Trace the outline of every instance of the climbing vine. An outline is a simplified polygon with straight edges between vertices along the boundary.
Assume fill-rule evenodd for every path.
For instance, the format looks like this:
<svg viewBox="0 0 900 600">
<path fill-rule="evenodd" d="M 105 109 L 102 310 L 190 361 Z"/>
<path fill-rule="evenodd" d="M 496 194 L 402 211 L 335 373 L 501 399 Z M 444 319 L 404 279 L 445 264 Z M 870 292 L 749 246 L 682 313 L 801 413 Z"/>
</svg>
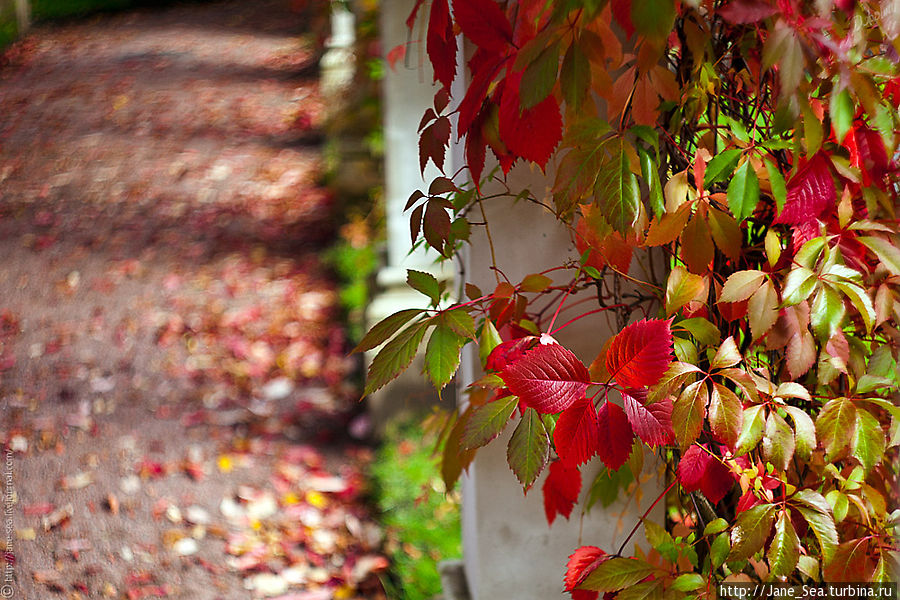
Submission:
<svg viewBox="0 0 900 600">
<path fill-rule="evenodd" d="M 476 343 L 485 375 L 470 385 L 467 406 L 450 416 L 444 431 L 443 474 L 451 486 L 479 449 L 513 427 L 507 450 L 509 467 L 527 491 L 547 469 L 542 489 L 548 523 L 570 516 L 584 486 L 591 486 L 590 503 L 601 501 L 641 474 L 645 446 L 668 464 L 669 523 L 640 522 L 650 547 L 628 557 L 621 548 L 575 547 L 562 583 L 574 598 L 715 597 L 715 585 L 725 582 L 897 581 L 898 577 L 898 447 L 900 440 L 897 361 L 900 344 L 900 239 L 897 228 L 900 79 L 900 10 L 892 0 L 592 0 L 552 2 L 541 0 L 418 0 L 407 25 L 422 33 L 436 83 L 436 95 L 420 126 L 420 162 L 442 170 L 453 131 L 464 141 L 465 172 L 446 173 L 409 197 L 411 238 L 451 258 L 467 243 L 473 227 L 485 227 L 483 205 L 503 195 L 543 205 L 569 233 L 581 258 L 560 257 L 558 266 L 513 282 L 499 273 L 496 288 L 484 290 L 468 283 L 462 300 L 429 274 L 409 271 L 409 285 L 427 297 L 431 308 L 402 310 L 374 326 L 356 350 L 380 349 L 370 364 L 366 393 L 376 391 L 408 366 L 424 341 L 424 372 L 439 389 L 454 377 L 463 345 Z M 600 312 L 613 316 L 619 330 L 610 340 L 597 340 L 597 358 L 588 366 L 554 338 L 561 327 L 579 327 L 579 317 Z M 516 162 L 555 172 L 548 198 L 510 188 L 506 176 Z M 575 293 L 596 288 L 596 303 L 562 324 L 557 315 Z M 583 483 L 581 467 L 595 456 L 606 465 L 595 481 Z M 452 97 L 450 84 L 462 76 L 468 82 L 461 97 Z M 461 39 L 467 48 L 466 74 L 456 64 Z M 666 267 L 635 272 L 634 264 Z M 499 168 L 489 168 L 488 149 Z"/>
</svg>

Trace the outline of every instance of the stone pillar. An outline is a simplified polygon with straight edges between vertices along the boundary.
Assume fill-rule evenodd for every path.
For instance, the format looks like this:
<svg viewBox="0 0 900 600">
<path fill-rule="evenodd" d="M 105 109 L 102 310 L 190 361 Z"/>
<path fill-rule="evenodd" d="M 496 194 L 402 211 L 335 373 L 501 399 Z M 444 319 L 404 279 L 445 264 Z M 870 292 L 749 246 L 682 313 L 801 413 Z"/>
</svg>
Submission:
<svg viewBox="0 0 900 600">
<path fill-rule="evenodd" d="M 15 8 L 17 20 L 18 32 L 20 36 L 25 34 L 30 29 L 31 21 L 31 11 L 30 0 L 15 0 Z"/>
<path fill-rule="evenodd" d="M 507 465 L 506 444 L 514 427 L 511 423 L 504 435 L 481 450 L 463 478 L 462 518 L 465 571 L 473 600 L 491 600 L 497 598 L 564 598 L 562 580 L 568 555 L 581 545 L 594 545 L 614 553 L 643 513 L 661 491 L 655 465 L 650 455 L 646 456 L 641 502 L 624 497 L 608 508 L 596 505 L 582 522 L 578 512 L 587 496 L 593 478 L 602 466 L 598 461 L 583 469 L 583 486 L 580 503 L 568 521 L 559 517 L 550 528 L 544 517 L 541 488 L 545 474 L 541 476 L 526 496 Z M 546 209 L 530 203 L 501 199 L 485 202 L 498 265 L 512 281 L 562 263 L 566 257 L 577 258 L 578 254 L 565 231 Z M 600 343 L 614 332 L 603 313 L 580 320 L 578 326 L 561 331 L 556 338 L 588 365 L 600 350 Z M 487 292 L 497 284 L 492 273 L 487 268 L 491 263 L 490 251 L 482 228 L 474 228 L 473 242 L 465 259 L 467 279 Z M 527 187 L 540 197 L 547 193 L 555 175 L 551 167 L 545 177 L 527 168 L 515 168 L 508 177 L 514 191 Z M 464 350 L 460 385 L 464 386 L 480 376 L 480 363 L 474 347 Z M 653 515 L 660 522 L 663 508 L 660 503 Z M 563 311 L 561 319 L 576 315 Z M 633 539 L 643 540 L 643 534 Z"/>
<path fill-rule="evenodd" d="M 423 178 L 420 172 L 418 152 L 418 126 L 425 109 L 432 105 L 436 89 L 432 83 L 433 77 L 429 64 L 420 64 L 418 47 L 414 43 L 407 50 L 408 60 L 397 62 L 394 69 L 388 67 L 382 83 L 385 174 L 384 206 L 386 223 L 386 265 L 377 272 L 378 291 L 366 314 L 370 325 L 399 310 L 428 304 L 424 297 L 406 287 L 406 269 L 430 272 L 443 281 L 452 278 L 455 269 L 451 263 L 436 264 L 437 253 L 423 248 L 410 252 L 409 214 L 403 211 L 411 192 L 418 189 L 427 191 L 427 183 L 440 174 L 430 163 Z M 427 406 L 438 398 L 420 372 L 422 363 L 418 360 L 396 381 L 369 397 L 369 406 L 378 428 L 385 420 L 401 410 Z M 381 46 L 384 52 L 409 41 L 409 33 L 405 24 L 415 0 L 391 0 L 382 3 L 380 18 Z M 445 162 L 445 169 L 451 174 L 455 168 L 452 155 Z"/>
</svg>

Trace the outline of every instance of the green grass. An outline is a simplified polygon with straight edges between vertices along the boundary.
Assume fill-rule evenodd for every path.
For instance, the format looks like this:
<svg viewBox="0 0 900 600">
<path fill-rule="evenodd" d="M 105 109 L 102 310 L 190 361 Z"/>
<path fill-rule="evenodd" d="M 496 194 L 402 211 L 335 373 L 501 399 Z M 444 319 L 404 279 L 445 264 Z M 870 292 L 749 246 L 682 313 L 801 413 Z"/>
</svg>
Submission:
<svg viewBox="0 0 900 600">
<path fill-rule="evenodd" d="M 440 560 L 458 558 L 461 554 L 461 541 L 458 500 L 454 495 L 446 495 L 433 454 L 434 439 L 430 436 L 423 436 L 421 424 L 419 420 L 400 426 L 390 427 L 373 467 L 376 500 L 387 535 L 386 549 L 392 561 L 393 580 L 386 583 L 390 597 L 399 600 L 426 600 L 440 593 L 441 588 L 437 565 Z"/>
</svg>

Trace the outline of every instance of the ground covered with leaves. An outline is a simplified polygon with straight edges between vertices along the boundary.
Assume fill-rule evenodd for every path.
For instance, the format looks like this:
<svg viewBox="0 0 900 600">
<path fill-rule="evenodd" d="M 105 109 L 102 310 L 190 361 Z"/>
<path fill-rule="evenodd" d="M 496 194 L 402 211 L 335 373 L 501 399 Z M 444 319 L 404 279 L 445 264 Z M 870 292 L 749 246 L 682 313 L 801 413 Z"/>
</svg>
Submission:
<svg viewBox="0 0 900 600">
<path fill-rule="evenodd" d="M 371 451 L 351 441 L 356 392 L 347 382 L 353 367 L 340 324 L 334 283 L 318 256 L 334 235 L 335 200 L 319 184 L 319 133 L 325 107 L 316 84 L 317 33 L 310 28 L 313 13 L 284 1 L 206 3 L 102 17 L 39 30 L 0 56 L 0 388 L 4 481 L 11 484 L 12 535 L 1 558 L 13 568 L 15 598 L 279 598 L 286 600 L 380 597 L 381 534 L 363 500 Z"/>
</svg>

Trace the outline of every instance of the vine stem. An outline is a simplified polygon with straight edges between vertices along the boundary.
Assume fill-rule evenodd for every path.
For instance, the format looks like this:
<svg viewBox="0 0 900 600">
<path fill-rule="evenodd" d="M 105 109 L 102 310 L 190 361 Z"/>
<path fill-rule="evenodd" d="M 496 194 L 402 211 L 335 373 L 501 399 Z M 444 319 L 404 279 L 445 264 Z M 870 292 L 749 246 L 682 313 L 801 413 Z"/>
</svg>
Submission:
<svg viewBox="0 0 900 600">
<path fill-rule="evenodd" d="M 621 556 L 624 549 L 627 544 L 634 535 L 642 522 L 649 514 L 662 498 L 674 487 L 678 480 L 676 478 L 656 499 L 635 524 L 628 536 L 627 536 L 618 550 L 617 555 Z"/>
<path fill-rule="evenodd" d="M 560 301 L 548 327 L 548 331 L 553 331 L 553 326 L 567 298 L 571 293 L 579 278 L 581 273 L 580 267 L 579 270 L 566 292 Z"/>
<path fill-rule="evenodd" d="M 580 319 L 593 314 L 616 308 L 629 306 L 625 304 L 616 304 L 594 309 L 576 316 L 560 326 L 549 331 L 550 336 L 554 334 Z M 552 321 L 550 326 L 552 329 Z M 557 317 L 554 314 L 554 319 Z"/>
</svg>

